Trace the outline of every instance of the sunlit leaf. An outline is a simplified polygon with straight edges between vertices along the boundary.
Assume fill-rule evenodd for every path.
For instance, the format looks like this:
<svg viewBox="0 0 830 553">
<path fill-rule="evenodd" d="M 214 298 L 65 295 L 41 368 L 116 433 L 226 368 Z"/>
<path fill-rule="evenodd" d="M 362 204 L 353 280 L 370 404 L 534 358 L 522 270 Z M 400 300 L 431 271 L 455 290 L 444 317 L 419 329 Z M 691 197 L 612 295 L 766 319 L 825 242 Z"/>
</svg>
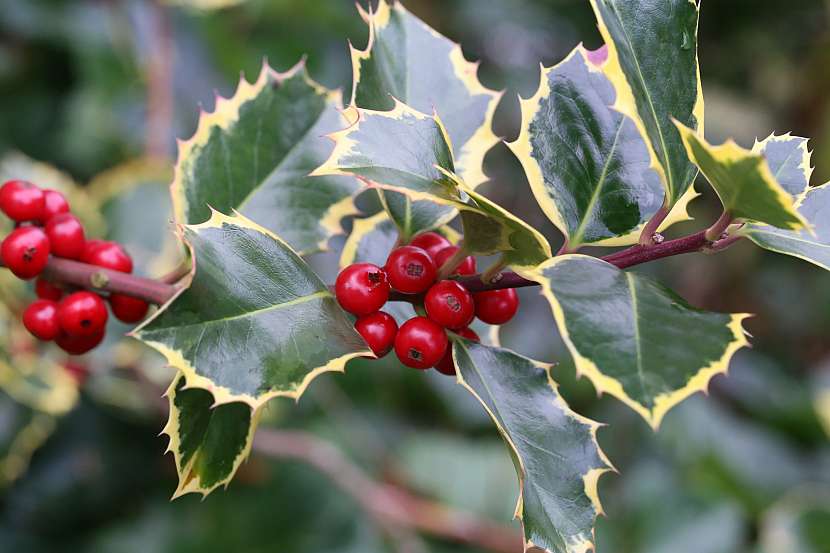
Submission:
<svg viewBox="0 0 830 553">
<path fill-rule="evenodd" d="M 811 165 L 811 153 L 808 148 L 808 139 L 787 134 L 779 136 L 772 134 L 763 140 L 754 144 L 752 151 L 761 154 L 765 158 L 774 178 L 784 189 L 798 201 L 802 200 L 808 189 L 813 169 Z"/>
</svg>

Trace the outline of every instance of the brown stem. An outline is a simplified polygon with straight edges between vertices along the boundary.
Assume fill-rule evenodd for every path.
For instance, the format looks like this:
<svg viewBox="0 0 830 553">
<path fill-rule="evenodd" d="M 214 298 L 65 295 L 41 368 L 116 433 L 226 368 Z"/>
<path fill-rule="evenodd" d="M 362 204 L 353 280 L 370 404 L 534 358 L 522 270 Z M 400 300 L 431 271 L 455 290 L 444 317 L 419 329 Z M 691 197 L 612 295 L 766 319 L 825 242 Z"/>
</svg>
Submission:
<svg viewBox="0 0 830 553">
<path fill-rule="evenodd" d="M 710 242 L 714 242 L 720 239 L 724 232 L 726 232 L 733 220 L 732 216 L 728 211 L 724 211 L 715 223 L 705 231 L 706 237 Z"/>
<path fill-rule="evenodd" d="M 647 246 L 654 244 L 654 237 L 660 226 L 669 214 L 669 209 L 664 205 L 658 210 L 646 224 L 640 236 L 639 243 L 640 245 Z"/>
</svg>

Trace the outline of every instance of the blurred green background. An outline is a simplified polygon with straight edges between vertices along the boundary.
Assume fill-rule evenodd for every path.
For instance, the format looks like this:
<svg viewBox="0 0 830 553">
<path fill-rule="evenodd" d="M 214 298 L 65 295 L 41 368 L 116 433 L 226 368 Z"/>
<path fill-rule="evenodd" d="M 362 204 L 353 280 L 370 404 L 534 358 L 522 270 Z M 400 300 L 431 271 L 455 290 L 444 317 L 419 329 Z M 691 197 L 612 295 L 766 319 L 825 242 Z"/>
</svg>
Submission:
<svg viewBox="0 0 830 553">
<path fill-rule="evenodd" d="M 606 424 L 598 439 L 620 473 L 604 476 L 599 487 L 607 515 L 597 522 L 598 551 L 614 553 L 827 553 L 830 541 L 830 275 L 807 264 L 741 244 L 722 255 L 675 258 L 637 269 L 657 276 L 698 307 L 758 314 L 747 323 L 755 347 L 736 355 L 729 378 L 717 377 L 708 396 L 697 395 L 670 413 L 658 434 L 613 398 L 597 398 L 589 382 L 574 380 L 574 369 L 535 290 L 522 290 L 523 311 L 504 331 L 504 344 L 536 359 L 559 362 L 554 374 L 572 408 Z M 0 152 L 6 173 L 28 162 L 13 151 L 56 167 L 80 183 L 151 152 L 168 165 L 150 176 L 120 175 L 144 192 L 119 204 L 102 193 L 113 174 L 92 185 L 110 236 L 131 236 L 166 226 L 141 217 L 166 213 L 165 177 L 175 155 L 175 137 L 186 138 L 195 130 L 199 105 L 212 110 L 215 94 L 231 96 L 241 71 L 251 81 L 264 59 L 284 71 L 305 54 L 313 77 L 329 86 L 351 89 L 347 39 L 362 48 L 368 34 L 351 0 L 252 0 L 217 11 L 158 4 L 149 0 L 2 0 L 0 7 Z M 290 553 L 471 552 L 475 549 L 424 536 L 410 536 L 405 545 L 383 532 L 355 503 L 315 470 L 301 463 L 271 461 L 254 455 L 228 489 L 201 501 L 192 495 L 169 503 L 177 478 L 163 438 L 156 437 L 164 422 L 151 387 L 171 378 L 158 359 L 130 344 L 113 344 L 86 362 L 91 373 L 73 410 L 45 415 L 50 424 L 34 424 L 43 413 L 16 400 L 14 393 L 0 394 L 0 454 L 5 455 L 0 486 L 0 552 L 265 552 Z M 300 403 L 272 401 L 264 426 L 305 430 L 333 442 L 376 479 L 391 482 L 480 517 L 510 526 L 517 490 L 511 461 L 489 420 L 472 397 L 446 377 L 357 362 L 346 375 L 320 377 Z M 830 179 L 830 3 L 821 0 L 704 1 L 700 26 L 700 58 L 707 112 L 706 135 L 716 143 L 730 136 L 746 147 L 773 131 L 812 137 L 815 185 Z M 580 40 L 595 48 L 600 41 L 587 0 L 410 0 L 404 5 L 442 33 L 462 43 L 469 59 L 483 59 L 479 76 L 488 87 L 508 90 L 497 113 L 496 133 L 511 140 L 518 132 L 518 95 L 530 96 L 538 84 L 538 65 L 559 62 Z M 554 245 L 561 239 L 535 205 L 518 163 L 502 144 L 487 156 L 485 193 L 544 231 Z M 701 179 L 696 186 L 705 194 L 691 209 L 701 223 L 687 223 L 672 232 L 699 228 L 717 215 L 714 197 Z M 337 255 L 323 254 L 312 260 L 327 280 L 333 281 Z M 169 70 L 171 97 L 157 81 Z M 163 254 L 156 234 L 141 239 Z M 43 439 L 31 441 L 32 428 L 44 428 Z M 59 377 L 45 386 L 64 386 Z"/>
</svg>

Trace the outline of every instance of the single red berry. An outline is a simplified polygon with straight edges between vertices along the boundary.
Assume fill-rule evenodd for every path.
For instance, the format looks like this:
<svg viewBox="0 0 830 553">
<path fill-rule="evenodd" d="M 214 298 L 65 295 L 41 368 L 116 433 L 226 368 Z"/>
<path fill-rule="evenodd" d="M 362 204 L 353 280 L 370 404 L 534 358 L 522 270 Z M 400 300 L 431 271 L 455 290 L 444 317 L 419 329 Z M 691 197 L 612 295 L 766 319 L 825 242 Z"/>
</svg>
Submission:
<svg viewBox="0 0 830 553">
<path fill-rule="evenodd" d="M 434 262 L 428 253 L 419 247 L 411 246 L 403 246 L 393 250 L 389 255 L 385 268 L 392 288 L 403 293 L 413 294 L 423 292 L 429 288 L 435 281 L 437 270 Z"/>
<path fill-rule="evenodd" d="M 96 294 L 86 291 L 80 291 L 71 294 L 61 301 L 58 308 L 58 317 L 62 331 L 71 336 L 89 337 L 95 335 L 104 330 L 108 317 L 108 313 L 104 301 Z"/>
<path fill-rule="evenodd" d="M 435 365 L 435 369 L 441 373 L 449 376 L 453 376 L 457 373 L 452 354 L 452 348 L 448 346 L 446 353 L 439 363 Z M 479 342 L 480 338 L 474 331 L 469 328 L 466 328 L 455 331 L 457 334 L 467 339 L 475 342 Z"/>
<path fill-rule="evenodd" d="M 32 335 L 41 340 L 48 341 L 54 340 L 60 333 L 61 329 L 58 320 L 58 306 L 55 301 L 39 299 L 28 306 L 24 312 L 22 317 L 24 326 Z"/>
<path fill-rule="evenodd" d="M 335 296 L 343 309 L 357 316 L 364 316 L 378 311 L 385 304 L 388 299 L 390 287 L 385 271 L 376 265 L 368 263 L 356 263 L 344 268 L 338 275 L 335 285 Z"/>
<path fill-rule="evenodd" d="M 398 325 L 392 316 L 382 311 L 379 311 L 360 318 L 355 323 L 355 328 L 364 339 L 377 358 L 382 358 L 392 349 L 398 329 Z"/>
<path fill-rule="evenodd" d="M 57 215 L 64 213 L 68 213 L 71 210 L 68 202 L 63 194 L 55 190 L 47 189 L 43 189 L 44 199 L 44 207 L 40 222 L 40 223 L 45 225 L 49 220 Z"/>
<path fill-rule="evenodd" d="M 475 257 L 471 256 L 464 257 L 464 259 L 453 272 L 452 274 L 461 275 L 475 275 L 477 270 Z M 437 268 L 440 269 L 460 248 L 456 246 L 450 246 L 439 251 L 434 257 L 435 263 Z"/>
<path fill-rule="evenodd" d="M 73 336 L 66 333 L 62 332 L 56 337 L 55 342 L 60 348 L 71 355 L 82 355 L 92 350 L 102 342 L 105 336 L 105 329 L 101 329 L 95 334 L 88 336 Z"/>
<path fill-rule="evenodd" d="M 59 287 L 42 277 L 37 279 L 35 286 L 35 292 L 38 298 L 47 300 L 58 301 L 62 298 L 64 293 L 63 289 Z"/>
<path fill-rule="evenodd" d="M 519 298 L 514 288 L 503 289 L 481 292 L 474 294 L 476 316 L 485 323 L 497 325 L 504 324 L 513 318 L 518 309 L 519 303 Z"/>
<path fill-rule="evenodd" d="M 133 263 L 131 258 L 118 243 L 108 241 L 92 240 L 86 243 L 85 247 L 80 259 L 85 263 L 94 265 L 125 273 L 131 273 L 133 269 Z"/>
<path fill-rule="evenodd" d="M 458 282 L 451 280 L 445 280 L 437 283 L 430 288 L 424 299 L 424 307 L 429 318 L 444 327 L 451 329 L 459 329 L 468 326 L 475 316 L 475 305 L 472 295 Z"/>
<path fill-rule="evenodd" d="M 116 293 L 111 293 L 109 297 L 109 302 L 114 316 L 121 321 L 125 323 L 137 323 L 145 318 L 149 308 L 149 304 L 145 301 L 128 295 Z"/>
<path fill-rule="evenodd" d="M 45 228 L 46 233 L 50 240 L 51 252 L 54 256 L 70 259 L 80 259 L 85 251 L 85 235 L 83 227 L 79 219 L 70 213 L 63 213 L 57 215 L 50 219 Z"/>
<path fill-rule="evenodd" d="M 445 331 L 441 326 L 425 317 L 414 317 L 403 324 L 400 328 L 394 342 L 394 349 L 399 360 L 405 365 L 409 367 L 425 370 L 433 366 L 441 360 L 445 353 L 448 345 L 448 339 Z"/>
<path fill-rule="evenodd" d="M 42 217 L 45 203 L 43 191 L 31 183 L 21 180 L 13 180 L 5 182 L 0 189 L 0 208 L 8 217 L 17 222 L 32 221 L 39 221 Z"/>
<path fill-rule="evenodd" d="M 437 253 L 446 248 L 452 245 L 450 241 L 443 236 L 435 232 L 430 231 L 421 233 L 416 236 L 411 240 L 409 245 L 424 249 L 434 260 Z"/>
<path fill-rule="evenodd" d="M 38 227 L 20 227 L 11 232 L 3 241 L 0 247 L 0 257 L 7 268 L 19 278 L 26 280 L 36 277 L 42 272 L 48 262 L 50 250 L 50 242 L 45 232 Z"/>
</svg>

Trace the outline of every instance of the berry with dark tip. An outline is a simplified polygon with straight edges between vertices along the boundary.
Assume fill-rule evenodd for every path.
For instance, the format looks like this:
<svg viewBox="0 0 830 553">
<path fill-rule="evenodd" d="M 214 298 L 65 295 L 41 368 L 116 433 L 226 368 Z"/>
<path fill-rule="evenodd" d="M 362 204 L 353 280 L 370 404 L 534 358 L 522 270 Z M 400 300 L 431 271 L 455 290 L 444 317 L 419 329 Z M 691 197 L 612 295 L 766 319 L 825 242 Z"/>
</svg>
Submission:
<svg viewBox="0 0 830 553">
<path fill-rule="evenodd" d="M 424 301 L 424 307 L 429 318 L 444 327 L 451 329 L 459 329 L 468 326 L 472 321 L 475 315 L 475 305 L 472 295 L 458 282 L 451 280 L 444 280 L 433 285 L 426 294 Z"/>
<path fill-rule="evenodd" d="M 96 294 L 86 291 L 79 291 L 71 294 L 62 300 L 58 307 L 58 317 L 62 331 L 69 336 L 78 337 L 90 337 L 96 335 L 104 330 L 108 317 L 108 313 L 104 301 Z"/>
<path fill-rule="evenodd" d="M 0 247 L 0 257 L 7 268 L 17 277 L 26 280 L 33 278 L 39 275 L 47 265 L 50 251 L 50 242 L 45 232 L 38 227 L 20 227 L 11 232 L 3 241 Z"/>
<path fill-rule="evenodd" d="M 425 317 L 414 317 L 403 324 L 400 328 L 395 339 L 394 346 L 397 357 L 404 365 L 421 370 L 425 370 L 433 366 L 441 360 L 447 350 L 448 340 L 445 330 L 441 326 Z"/>
<path fill-rule="evenodd" d="M 376 312 L 385 304 L 389 297 L 390 287 L 385 271 L 376 265 L 369 263 L 357 263 L 344 268 L 339 274 L 336 280 L 335 287 L 336 299 L 344 310 L 360 317 Z"/>
<path fill-rule="evenodd" d="M 393 250 L 389 255 L 385 268 L 390 283 L 393 289 L 406 294 L 414 294 L 426 291 L 434 282 L 437 274 L 435 263 L 428 253 L 421 248 L 413 246 L 403 246 Z"/>
</svg>

